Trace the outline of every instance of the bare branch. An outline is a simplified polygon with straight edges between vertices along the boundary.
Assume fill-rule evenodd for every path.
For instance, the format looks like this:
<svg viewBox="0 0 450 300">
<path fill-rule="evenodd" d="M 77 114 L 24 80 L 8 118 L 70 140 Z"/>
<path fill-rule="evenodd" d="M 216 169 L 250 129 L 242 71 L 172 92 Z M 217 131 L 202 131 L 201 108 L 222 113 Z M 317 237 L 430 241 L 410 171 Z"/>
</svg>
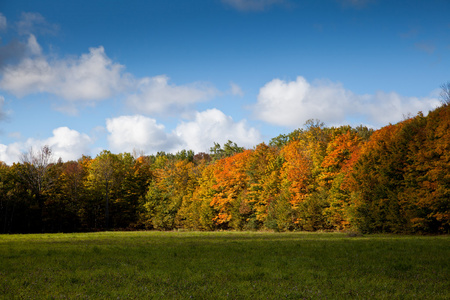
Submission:
<svg viewBox="0 0 450 300">
<path fill-rule="evenodd" d="M 441 103 L 442 101 L 443 105 L 450 105 L 450 81 L 449 81 L 446 83 L 441 85 L 441 89 L 442 89 L 440 94 L 441 98 Z"/>
<path fill-rule="evenodd" d="M 45 178 L 47 174 L 48 169 L 52 162 L 52 151 L 49 146 L 45 145 L 39 151 L 35 151 L 31 147 L 28 152 L 21 154 L 21 161 L 24 166 L 24 174 L 21 175 L 26 181 L 29 186 L 35 193 L 40 195 L 42 191 L 44 183 Z"/>
</svg>

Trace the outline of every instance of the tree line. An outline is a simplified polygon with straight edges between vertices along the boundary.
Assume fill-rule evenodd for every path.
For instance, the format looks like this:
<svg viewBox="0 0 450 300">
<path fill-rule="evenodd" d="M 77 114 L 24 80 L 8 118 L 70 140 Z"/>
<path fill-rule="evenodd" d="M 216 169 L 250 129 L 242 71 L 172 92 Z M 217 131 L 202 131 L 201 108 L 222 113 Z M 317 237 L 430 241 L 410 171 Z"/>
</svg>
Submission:
<svg viewBox="0 0 450 300">
<path fill-rule="evenodd" d="M 363 232 L 424 233 L 450 233 L 450 108 L 449 103 L 445 103 L 425 116 L 420 113 L 397 124 L 391 124 L 375 131 L 366 127 L 327 127 L 319 121 L 309 120 L 303 128 L 272 139 L 268 144 L 262 143 L 251 149 L 245 149 L 230 141 L 223 146 L 215 143 L 208 154 L 184 150 L 174 154 L 160 152 L 156 155 L 138 157 L 129 153 L 114 154 L 104 150 L 94 158 L 84 156 L 76 161 L 52 162 L 52 150 L 48 147 L 24 154 L 20 162 L 10 166 L 0 162 L 0 232 L 7 233 L 95 231 L 100 230 L 171 230 L 175 229 L 210 230 L 272 230 L 279 231 L 302 230 L 359 230 Z"/>
</svg>

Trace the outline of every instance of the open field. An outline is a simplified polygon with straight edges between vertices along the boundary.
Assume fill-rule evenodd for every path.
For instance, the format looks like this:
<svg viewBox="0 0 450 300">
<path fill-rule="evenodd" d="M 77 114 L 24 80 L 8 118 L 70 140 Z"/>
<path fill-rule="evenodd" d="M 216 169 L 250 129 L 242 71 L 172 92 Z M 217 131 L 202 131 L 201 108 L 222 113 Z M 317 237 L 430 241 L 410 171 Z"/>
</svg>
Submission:
<svg viewBox="0 0 450 300">
<path fill-rule="evenodd" d="M 279 233 L 257 232 L 104 232 L 96 233 L 23 235 L 0 235 L 0 299 L 21 298 L 45 299 L 74 298 L 128 299 L 136 298 L 205 299 L 356 299 L 450 299 L 450 236 L 412 236 L 372 235 L 361 237 L 350 237 L 341 233 Z"/>
</svg>

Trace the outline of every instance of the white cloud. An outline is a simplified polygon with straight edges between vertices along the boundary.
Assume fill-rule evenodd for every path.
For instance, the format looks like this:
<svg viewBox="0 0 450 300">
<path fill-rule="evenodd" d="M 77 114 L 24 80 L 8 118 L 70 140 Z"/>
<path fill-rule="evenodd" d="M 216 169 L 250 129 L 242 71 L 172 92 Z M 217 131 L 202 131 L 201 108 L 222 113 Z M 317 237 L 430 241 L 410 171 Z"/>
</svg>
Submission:
<svg viewBox="0 0 450 300">
<path fill-rule="evenodd" d="M 75 160 L 79 158 L 83 155 L 90 155 L 90 146 L 93 142 L 91 138 L 86 134 L 80 133 L 78 131 L 70 129 L 67 127 L 61 127 L 53 130 L 53 136 L 42 142 L 42 146 L 45 145 L 49 145 L 52 149 L 55 157 L 57 158 L 61 157 L 64 161 L 71 160 Z"/>
<path fill-rule="evenodd" d="M 240 11 L 262 11 L 276 4 L 282 4 L 286 2 L 285 0 L 222 0 L 222 2 Z"/>
<path fill-rule="evenodd" d="M 96 102 L 116 96 L 122 93 L 127 94 L 126 103 L 134 110 L 139 113 L 150 114 L 157 114 L 166 113 L 175 114 L 188 111 L 196 103 L 209 100 L 221 93 L 210 84 L 201 82 L 183 85 L 170 84 L 168 76 L 163 75 L 138 79 L 128 73 L 124 72 L 124 66 L 112 61 L 106 54 L 103 47 L 90 48 L 88 53 L 85 53 L 78 57 L 72 57 L 60 59 L 46 57 L 42 52 L 42 48 L 34 35 L 30 33 L 26 43 L 19 42 L 0 47 L 0 66 L 3 66 L 0 81 L 0 89 L 7 91 L 18 97 L 23 97 L 30 94 L 41 93 L 47 93 L 52 94 L 65 101 L 52 105 L 55 109 L 68 114 L 77 114 L 77 108 L 80 103 L 92 105 Z M 243 93 L 236 84 L 232 89 L 233 93 L 238 94 Z M 19 60 L 18 64 L 10 63 Z"/>
<path fill-rule="evenodd" d="M 317 81 L 312 84 L 308 83 L 303 77 L 299 76 L 296 81 L 287 82 L 279 79 L 274 79 L 261 88 L 258 97 L 257 104 L 253 107 L 254 113 L 257 118 L 266 122 L 291 128 L 300 127 L 309 119 L 319 119 L 329 125 L 354 124 L 355 119 L 366 120 L 374 127 L 378 127 L 397 122 L 401 120 L 405 114 L 421 111 L 425 113 L 439 105 L 439 100 L 433 97 L 423 98 L 405 97 L 393 92 L 389 93 L 379 92 L 374 95 L 358 95 L 346 89 L 340 84 L 327 81 Z"/>
<path fill-rule="evenodd" d="M 103 47 L 93 48 L 89 48 L 89 53 L 81 55 L 78 59 L 49 60 L 40 55 L 40 46 L 38 45 L 34 36 L 30 35 L 28 42 L 28 47 L 29 51 L 38 56 L 25 58 L 17 65 L 10 65 L 5 67 L 0 84 L 1 88 L 19 97 L 34 93 L 43 92 L 50 93 L 71 101 L 81 100 L 86 101 L 95 101 L 104 99 L 112 96 L 124 89 L 127 83 L 127 75 L 122 73 L 123 66 L 112 62 L 106 55 Z"/>
<path fill-rule="evenodd" d="M 53 136 L 43 140 L 39 140 L 31 138 L 24 142 L 18 142 L 7 145 L 0 144 L 0 161 L 3 161 L 9 164 L 20 161 L 21 154 L 27 151 L 31 148 L 35 149 L 39 149 L 47 144 L 52 149 L 53 153 L 53 158 L 56 160 L 61 157 L 63 161 L 76 160 L 83 155 L 90 155 L 90 146 L 93 142 L 91 138 L 87 135 L 65 127 L 60 127 L 53 130 Z"/>
<path fill-rule="evenodd" d="M 48 23 L 43 16 L 37 13 L 23 13 L 21 19 L 17 24 L 17 28 L 20 34 L 28 36 L 26 41 L 13 41 L 0 48 L 0 63 L 1 68 L 0 88 L 18 97 L 23 97 L 30 94 L 39 93 L 49 93 L 69 102 L 64 102 L 57 107 L 61 110 L 75 112 L 77 102 L 83 102 L 89 104 L 112 97 L 125 90 L 131 86 L 133 80 L 129 74 L 123 72 L 124 66 L 114 62 L 106 55 L 103 47 L 90 48 L 89 52 L 76 57 L 57 58 L 45 56 L 33 32 L 44 33 L 54 33 L 57 27 Z"/>
<path fill-rule="evenodd" d="M 197 112 L 193 121 L 187 122 L 183 122 L 176 127 L 175 133 L 183 142 L 182 149 L 190 149 L 196 152 L 208 152 L 211 146 L 213 146 L 214 142 L 219 143 L 222 145 L 229 140 L 231 140 L 241 146 L 248 147 L 252 147 L 258 144 L 262 141 L 259 131 L 254 128 L 250 128 L 247 124 L 245 120 L 235 122 L 231 117 L 216 109 L 211 109 L 201 112 Z"/>
<path fill-rule="evenodd" d="M 287 82 L 279 79 L 274 79 L 261 88 L 258 97 L 257 105 L 254 108 L 257 118 L 273 124 L 291 127 L 301 126 L 307 120 L 313 118 L 318 118 L 324 121 L 326 120 L 332 123 L 338 122 L 343 119 L 348 108 L 351 95 L 338 84 L 332 84 L 316 87 L 312 86 L 302 77 L 298 77 L 296 81 Z"/>
<path fill-rule="evenodd" d="M 111 151 L 116 153 L 142 151 L 147 154 L 155 154 L 159 151 L 174 153 L 183 149 L 189 149 L 198 152 L 209 152 L 210 147 L 216 142 L 222 145 L 231 140 L 241 146 L 250 148 L 261 142 L 261 136 L 258 130 L 248 126 L 245 120 L 235 122 L 231 117 L 216 109 L 212 109 L 197 113 L 192 121 L 181 122 L 172 132 L 167 132 L 165 127 L 154 119 L 140 115 L 128 116 L 123 116 L 106 120 L 107 137 Z M 47 144 L 53 151 L 53 157 L 55 161 L 60 157 L 65 161 L 78 159 L 83 155 L 90 155 L 94 138 L 66 127 L 60 127 L 53 130 L 53 134 L 50 138 L 40 140 L 31 138 L 23 142 L 16 142 L 8 145 L 0 144 L 0 160 L 9 164 L 20 161 L 21 154 L 27 152 L 30 148 L 39 149 Z M 14 133 L 19 138 L 21 133 Z"/>
<path fill-rule="evenodd" d="M 20 160 L 21 153 L 25 150 L 21 144 L 17 143 L 15 143 L 8 145 L 0 144 L 0 161 L 2 161 L 6 163 L 7 164 L 11 164 Z"/>
<path fill-rule="evenodd" d="M 379 90 L 375 95 L 357 96 L 358 102 L 358 113 L 367 116 L 368 120 L 378 127 L 386 125 L 389 123 L 396 123 L 402 120 L 404 116 L 410 114 L 414 115 L 421 110 L 425 115 L 430 111 L 436 108 L 441 104 L 438 98 L 432 97 L 425 97 L 421 98 L 415 97 L 408 97 L 402 96 L 394 92 L 387 93 Z"/>
<path fill-rule="evenodd" d="M 131 153 L 134 149 L 144 151 L 145 153 L 152 154 L 161 151 L 169 151 L 178 140 L 172 135 L 166 133 L 164 125 L 157 124 L 156 120 L 140 115 L 136 115 L 134 116 L 123 116 L 111 119 L 107 119 L 106 124 L 107 131 L 109 132 L 108 139 L 111 150 L 117 152 L 127 152 Z"/>
<path fill-rule="evenodd" d="M 27 47 L 29 51 L 32 55 L 41 55 L 42 51 L 42 49 L 40 45 L 38 43 L 36 37 L 32 34 L 30 34 L 28 40 Z"/>
<path fill-rule="evenodd" d="M 245 121 L 235 122 L 231 117 L 227 116 L 217 109 L 212 109 L 202 112 L 197 112 L 193 121 L 180 123 L 173 132 L 167 132 L 164 126 L 157 123 L 155 119 L 140 115 L 128 116 L 123 116 L 107 120 L 108 139 L 110 147 L 114 152 L 131 152 L 134 150 L 142 151 L 147 154 L 155 154 L 159 151 L 164 151 L 172 153 L 185 149 L 197 152 L 208 152 L 215 142 L 223 144 L 230 140 L 241 146 L 252 147 L 261 142 L 261 137 L 259 132 L 255 129 L 248 126 Z"/>
<path fill-rule="evenodd" d="M 5 30 L 6 30 L 7 26 L 7 20 L 5 16 L 1 13 L 0 14 L 0 31 Z"/>
<path fill-rule="evenodd" d="M 127 101 L 128 105 L 138 112 L 147 114 L 176 113 L 185 110 L 195 103 L 208 100 L 212 98 L 218 94 L 218 91 L 210 85 L 205 83 L 196 83 L 188 85 L 179 85 L 169 84 L 169 78 L 164 75 L 159 76 L 142 78 L 138 83 L 138 92 L 127 97 Z"/>
</svg>

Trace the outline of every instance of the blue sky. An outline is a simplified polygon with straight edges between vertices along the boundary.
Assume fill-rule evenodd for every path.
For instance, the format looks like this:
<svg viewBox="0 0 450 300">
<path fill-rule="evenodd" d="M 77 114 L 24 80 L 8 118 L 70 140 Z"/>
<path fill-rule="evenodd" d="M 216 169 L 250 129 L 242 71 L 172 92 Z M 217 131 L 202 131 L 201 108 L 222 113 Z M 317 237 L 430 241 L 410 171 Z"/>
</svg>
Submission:
<svg viewBox="0 0 450 300">
<path fill-rule="evenodd" d="M 300 127 L 309 119 L 319 119 L 329 126 L 361 124 L 375 128 L 400 121 L 409 114 L 425 113 L 439 105 L 439 86 L 450 80 L 450 2 L 445 0 L 416 1 L 358 0 L 326 0 L 320 1 L 266 0 L 76 1 L 28 1 L 14 0 L 0 3 L 0 160 L 10 164 L 19 160 L 21 153 L 47 145 L 52 147 L 55 157 L 70 160 L 79 159 L 83 154 L 95 157 L 104 148 L 115 153 L 136 151 L 150 155 L 159 151 L 176 152 L 182 149 L 207 152 L 214 142 L 225 143 L 228 139 L 249 148 Z"/>
</svg>

